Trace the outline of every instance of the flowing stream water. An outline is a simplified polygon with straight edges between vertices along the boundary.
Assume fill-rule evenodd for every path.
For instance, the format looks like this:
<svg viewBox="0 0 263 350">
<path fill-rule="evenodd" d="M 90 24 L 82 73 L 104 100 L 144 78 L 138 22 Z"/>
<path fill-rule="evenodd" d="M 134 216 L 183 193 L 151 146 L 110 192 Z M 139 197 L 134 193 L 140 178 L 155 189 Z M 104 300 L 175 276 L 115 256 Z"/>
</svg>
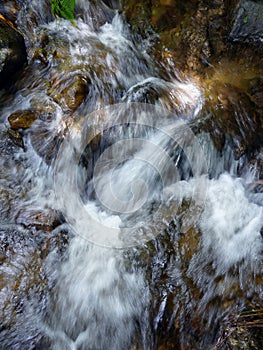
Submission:
<svg viewBox="0 0 263 350">
<path fill-rule="evenodd" d="M 4 139 L 7 127 L 7 117 L 18 110 L 47 109 L 23 136 L 24 148 L 10 147 L 1 155 L 2 216 L 0 229 L 4 244 L 14 246 L 10 261 L 2 263 L 3 286 L 1 293 L 4 319 L 1 334 L 1 349 L 57 349 L 100 350 L 157 349 L 165 339 L 172 339 L 175 344 L 168 349 L 211 349 L 222 331 L 221 326 L 227 316 L 242 311 L 250 302 L 259 303 L 263 295 L 261 274 L 262 262 L 262 193 L 254 191 L 252 184 L 258 180 L 258 173 L 251 168 L 245 155 L 236 161 L 233 149 L 227 142 L 222 152 L 217 151 L 209 134 L 201 131 L 195 132 L 203 115 L 204 98 L 202 89 L 192 79 L 182 79 L 174 67 L 164 67 L 153 61 L 149 53 L 155 35 L 138 40 L 117 10 L 110 9 L 102 1 L 76 1 L 77 18 L 74 25 L 65 20 L 53 20 L 46 1 L 25 1 L 18 15 L 18 26 L 25 35 L 29 62 L 12 96 L 2 100 L 1 133 Z M 60 214 L 60 223 L 47 234 L 44 227 L 36 231 L 19 219 L 20 213 L 47 212 L 51 211 Z M 69 103 L 59 96 L 79 76 L 87 87 L 85 100 L 73 111 L 68 108 Z M 51 241 L 67 236 L 66 243 L 61 250 L 54 244 L 43 258 L 37 247 L 43 245 L 48 234 Z M 51 52 L 45 56 L 45 64 L 34 57 L 33 51 L 44 43 Z M 21 287 L 14 287 L 17 274 L 22 278 Z"/>
</svg>

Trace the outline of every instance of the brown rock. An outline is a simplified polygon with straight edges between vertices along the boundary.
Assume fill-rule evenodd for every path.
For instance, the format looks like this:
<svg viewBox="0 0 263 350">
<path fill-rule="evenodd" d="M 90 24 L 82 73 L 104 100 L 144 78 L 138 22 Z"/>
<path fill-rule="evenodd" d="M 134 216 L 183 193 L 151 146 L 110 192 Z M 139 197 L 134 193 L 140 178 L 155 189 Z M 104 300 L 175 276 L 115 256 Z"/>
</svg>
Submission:
<svg viewBox="0 0 263 350">
<path fill-rule="evenodd" d="M 206 104 L 204 110 L 204 116 L 210 115 L 211 116 L 204 121 L 204 129 L 210 133 L 215 145 L 219 151 L 222 151 L 227 139 L 234 150 L 236 159 L 239 159 L 243 155 L 258 149 L 262 143 L 261 134 L 262 136 L 262 122 L 259 114 L 256 110 L 255 105 L 248 94 L 241 90 L 244 90 L 238 81 L 235 82 L 240 86 L 234 86 L 227 82 L 217 80 L 212 83 L 206 92 Z"/>
<path fill-rule="evenodd" d="M 16 146 L 21 147 L 19 148 L 24 148 L 24 144 L 22 135 L 17 130 L 9 129 L 8 132 L 8 134 Z"/>
<path fill-rule="evenodd" d="M 12 129 L 16 130 L 19 129 L 27 129 L 31 127 L 34 122 L 34 121 L 38 119 L 38 115 L 35 111 L 31 110 L 19 110 L 21 111 L 17 111 L 9 116 L 8 119 L 9 122 Z"/>
<path fill-rule="evenodd" d="M 74 110 L 78 108 L 85 98 L 88 92 L 88 86 L 87 82 L 83 77 L 79 76 L 77 76 L 72 84 L 66 89 L 65 94 L 65 99 L 68 106 L 71 110 Z"/>
<path fill-rule="evenodd" d="M 33 210 L 23 209 L 18 212 L 18 213 L 16 217 L 16 221 L 18 224 L 22 224 L 23 226 L 28 227 L 34 228 L 37 230 L 43 230 L 49 232 L 51 232 L 58 224 L 58 219 L 55 211 L 50 209 L 51 210 Z"/>
<path fill-rule="evenodd" d="M 89 90 L 88 85 L 88 81 L 83 75 L 77 75 L 72 78 L 68 76 L 66 81 L 63 76 L 57 76 L 53 77 L 53 79 L 51 87 L 48 91 L 49 96 L 64 109 L 69 109 L 73 111 L 78 108 L 85 98 Z"/>
<path fill-rule="evenodd" d="M 30 101 L 31 108 L 35 111 L 39 113 L 41 115 L 43 114 L 48 115 L 52 114 L 56 112 L 56 107 L 55 103 L 44 94 L 38 94 L 40 95 L 35 95 Z"/>
</svg>

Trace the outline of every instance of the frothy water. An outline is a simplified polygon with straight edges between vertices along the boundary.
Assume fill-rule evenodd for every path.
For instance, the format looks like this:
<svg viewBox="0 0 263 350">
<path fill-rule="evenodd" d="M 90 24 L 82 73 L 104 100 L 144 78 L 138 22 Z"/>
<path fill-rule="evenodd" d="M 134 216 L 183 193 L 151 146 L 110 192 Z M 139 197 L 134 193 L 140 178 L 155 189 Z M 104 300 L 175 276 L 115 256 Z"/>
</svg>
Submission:
<svg viewBox="0 0 263 350">
<path fill-rule="evenodd" d="M 197 312 L 212 323 L 224 316 L 225 308 L 221 305 L 212 309 L 207 307 L 219 296 L 223 301 L 232 299 L 235 291 L 242 291 L 240 307 L 245 305 L 246 299 L 257 293 L 262 296 L 261 286 L 255 282 L 262 265 L 262 196 L 255 199 L 247 189 L 249 184 L 255 180 L 254 174 L 246 167 L 240 179 L 237 170 L 244 160 L 235 161 L 232 149 L 226 145 L 222 156 L 215 148 L 208 133 L 194 134 L 187 121 L 198 123 L 204 99 L 202 91 L 193 81 L 178 80 L 178 72 L 169 73 L 169 81 L 162 79 L 158 68 L 147 53 L 147 40 L 136 46 L 131 32 L 121 16 L 101 3 L 95 7 L 94 2 L 78 1 L 77 9 L 82 16 L 76 20 L 75 26 L 63 20 L 46 23 L 50 17 L 35 9 L 40 6 L 37 1 L 26 5 L 39 15 L 34 19 L 38 25 L 26 39 L 29 52 L 42 34 L 61 40 L 68 55 L 66 64 L 73 68 L 65 73 L 61 66 L 63 60 L 49 56 L 46 68 L 41 67 L 37 76 L 27 77 L 10 105 L 3 110 L 4 117 L 17 110 L 32 108 L 35 98 L 47 101 L 48 113 L 39 118 L 24 137 L 26 150 L 17 152 L 8 165 L 4 160 L 5 179 L 0 181 L 7 187 L 16 175 L 18 180 L 27 184 L 27 191 L 17 199 L 17 210 L 4 221 L 4 226 L 14 221 L 18 210 L 51 208 L 62 213 L 66 222 L 65 227 L 73 234 L 62 260 L 57 259 L 58 252 L 54 249 L 45 260 L 45 270 L 50 280 L 49 296 L 45 302 L 44 311 L 37 312 L 36 301 L 28 303 L 24 326 L 20 318 L 11 336 L 5 330 L 3 344 L 6 349 L 17 349 L 25 330 L 33 339 L 36 333 L 41 334 L 50 349 L 107 350 L 129 350 L 133 345 L 145 349 L 157 349 L 155 339 L 158 325 L 162 322 L 171 290 L 173 309 L 169 328 L 177 317 L 182 324 L 180 332 L 185 331 L 187 315 Z M 88 85 L 87 95 L 76 111 L 71 112 L 63 99 L 61 103 L 56 102 L 52 91 L 47 91 L 46 80 L 54 81 L 54 92 L 61 92 L 73 76 L 80 74 Z M 18 21 L 22 29 L 33 19 L 27 19 L 23 7 Z M 160 288 L 161 303 L 157 313 L 151 310 L 159 303 L 154 299 Z M 164 234 L 169 235 L 166 248 L 158 248 Z M 182 237 L 189 237 L 188 247 L 183 246 Z M 16 166 L 23 161 L 24 169 Z M 99 7 L 98 15 L 93 11 Z"/>
<path fill-rule="evenodd" d="M 206 208 L 203 214 L 201 222 L 201 227 L 203 235 L 203 248 L 205 252 L 210 250 L 216 262 L 217 269 L 223 272 L 242 260 L 250 265 L 251 261 L 255 263 L 261 259 L 262 247 L 262 238 L 259 233 L 261 228 L 263 215 L 262 207 L 250 202 L 245 193 L 245 189 L 241 179 L 234 179 L 226 173 L 217 180 L 211 180 L 208 186 L 208 190 Z"/>
<path fill-rule="evenodd" d="M 147 308 L 148 294 L 143 275 L 140 271 L 126 271 L 121 255 L 117 252 L 113 252 L 108 249 L 92 246 L 80 237 L 76 237 L 71 242 L 67 253 L 68 257 L 67 261 L 62 265 L 54 292 L 54 305 L 51 303 L 52 316 L 47 329 L 47 334 L 53 339 L 54 349 L 117 349 L 127 349 L 135 339 L 133 338 L 137 326 L 143 318 L 143 311 Z"/>
<path fill-rule="evenodd" d="M 178 119 L 178 115 L 155 106 L 132 103 L 115 105 L 99 111 L 103 118 L 97 125 L 91 123 L 94 118 L 98 123 L 96 111 L 88 117 L 89 122 L 81 121 L 76 130 L 65 139 L 61 148 L 56 162 L 55 177 L 56 191 L 59 204 L 58 209 L 62 210 L 69 222 L 79 234 L 92 242 L 113 247 L 124 247 L 143 243 L 157 235 L 173 218 L 176 213 L 176 200 L 169 209 L 165 195 L 166 188 L 183 179 L 188 179 L 192 176 L 198 178 L 200 189 L 194 188 L 192 194 L 196 206 L 204 207 L 205 197 L 205 178 L 207 171 L 205 155 L 199 141 L 184 121 Z M 93 142 L 99 136 L 100 140 L 92 146 L 97 149 L 98 156 L 93 160 L 88 158 L 90 154 L 89 144 Z M 192 218 L 192 225 L 198 218 L 198 214 Z M 157 121 L 161 114 L 163 122 Z M 123 124 L 123 120 L 129 120 L 129 123 Z M 94 162 L 94 166 L 89 165 Z"/>
</svg>

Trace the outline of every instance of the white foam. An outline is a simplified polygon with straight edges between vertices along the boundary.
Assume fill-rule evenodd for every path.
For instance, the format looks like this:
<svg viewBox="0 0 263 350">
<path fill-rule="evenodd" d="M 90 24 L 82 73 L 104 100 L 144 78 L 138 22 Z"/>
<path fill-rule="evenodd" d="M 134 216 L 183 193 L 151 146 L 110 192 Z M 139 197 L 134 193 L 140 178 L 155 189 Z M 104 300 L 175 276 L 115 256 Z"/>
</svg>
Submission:
<svg viewBox="0 0 263 350">
<path fill-rule="evenodd" d="M 57 287 L 56 307 L 54 311 L 50 329 L 46 328 L 48 335 L 58 344 L 64 343 L 77 348 L 83 346 L 93 349 L 113 349 L 117 345 L 121 349 L 128 348 L 135 329 L 134 319 L 139 319 L 146 301 L 145 297 L 147 292 L 143 276 L 140 272 L 128 272 L 123 265 L 121 253 L 92 245 L 79 237 L 75 237 L 71 242 L 68 252 L 68 259 L 63 265 L 59 277 Z"/>
<path fill-rule="evenodd" d="M 201 222 L 203 250 L 204 254 L 213 254 L 217 269 L 225 270 L 244 259 L 248 261 L 257 261 L 262 248 L 262 238 L 260 234 L 262 223 L 263 208 L 249 201 L 245 194 L 245 190 L 240 179 L 233 179 L 229 174 L 224 174 L 217 180 L 211 180 L 208 185 L 206 206 L 202 218 Z"/>
</svg>

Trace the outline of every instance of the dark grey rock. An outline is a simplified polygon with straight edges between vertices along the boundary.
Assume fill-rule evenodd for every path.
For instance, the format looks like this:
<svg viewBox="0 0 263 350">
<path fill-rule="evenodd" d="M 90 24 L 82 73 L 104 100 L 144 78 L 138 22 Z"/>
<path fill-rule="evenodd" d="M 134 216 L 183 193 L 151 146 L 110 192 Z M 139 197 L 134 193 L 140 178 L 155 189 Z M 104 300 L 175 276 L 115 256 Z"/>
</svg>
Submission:
<svg viewBox="0 0 263 350">
<path fill-rule="evenodd" d="M 240 0 L 238 4 L 234 13 L 233 27 L 230 34 L 230 38 L 234 41 L 246 42 L 255 43 L 263 43 L 263 1 L 261 0 L 256 1 L 248 0 Z"/>
<path fill-rule="evenodd" d="M 0 89 L 11 83 L 19 71 L 26 62 L 27 60 L 27 56 L 23 36 L 17 31 L 4 21 L 5 20 L 0 19 Z"/>
<path fill-rule="evenodd" d="M 4 17 L 6 19 L 14 23 L 16 22 L 17 18 L 18 11 L 20 10 L 20 7 L 17 1 L 15 0 L 1 0 L 0 3 L 0 12 Z"/>
</svg>

